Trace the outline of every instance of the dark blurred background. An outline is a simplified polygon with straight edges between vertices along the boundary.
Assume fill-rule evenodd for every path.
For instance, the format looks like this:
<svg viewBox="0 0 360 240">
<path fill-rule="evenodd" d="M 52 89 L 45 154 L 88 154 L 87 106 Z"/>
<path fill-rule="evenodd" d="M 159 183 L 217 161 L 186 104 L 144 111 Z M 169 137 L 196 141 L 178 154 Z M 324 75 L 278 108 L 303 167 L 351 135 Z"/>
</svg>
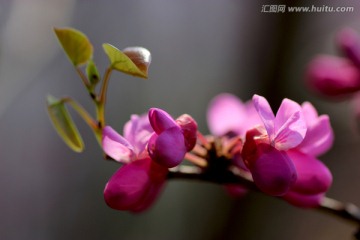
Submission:
<svg viewBox="0 0 360 240">
<path fill-rule="evenodd" d="M 338 54 L 334 42 L 334 34 L 345 25 L 360 31 L 360 1 L 292 1 L 210 0 L 206 1 L 154 0 L 124 1 L 66 0 L 0 0 L 0 240 L 85 239 L 175 240 L 264 239 L 351 239 L 356 228 L 340 220 L 315 211 L 298 209 L 282 201 L 257 193 L 251 193 L 239 200 L 230 198 L 221 186 L 196 182 L 177 181 L 169 182 L 164 192 L 151 210 L 139 215 L 112 210 L 104 203 L 102 194 L 105 183 L 118 167 L 115 163 L 103 161 L 99 146 L 86 125 L 79 118 L 74 117 L 84 138 L 86 148 L 83 154 L 73 153 L 61 140 L 53 129 L 46 112 L 46 95 L 51 94 L 57 97 L 72 96 L 92 112 L 91 101 L 67 58 L 61 50 L 52 31 L 53 27 L 71 26 L 84 32 L 93 43 L 95 50 L 94 58 L 102 72 L 109 61 L 101 49 L 101 43 L 109 42 L 121 49 L 130 46 L 144 46 L 151 51 L 153 60 L 147 81 L 117 73 L 113 73 L 108 95 L 107 122 L 120 132 L 132 113 L 143 113 L 150 107 L 161 107 L 175 116 L 185 113 L 191 114 L 198 122 L 203 133 L 208 133 L 205 115 L 208 101 L 221 92 L 232 92 L 245 101 L 255 93 L 267 96 L 275 109 L 283 98 L 288 97 L 299 102 L 312 101 L 319 112 L 330 114 L 336 137 L 333 149 L 321 158 L 331 169 L 335 180 L 328 195 L 343 201 L 350 201 L 360 205 L 360 164 L 359 133 L 354 130 L 354 120 L 349 102 L 335 102 L 320 98 L 306 88 L 304 82 L 304 69 L 311 58 L 318 53 Z M 354 6 L 353 13 L 261 13 L 262 5 L 284 4 L 288 6 Z"/>
</svg>

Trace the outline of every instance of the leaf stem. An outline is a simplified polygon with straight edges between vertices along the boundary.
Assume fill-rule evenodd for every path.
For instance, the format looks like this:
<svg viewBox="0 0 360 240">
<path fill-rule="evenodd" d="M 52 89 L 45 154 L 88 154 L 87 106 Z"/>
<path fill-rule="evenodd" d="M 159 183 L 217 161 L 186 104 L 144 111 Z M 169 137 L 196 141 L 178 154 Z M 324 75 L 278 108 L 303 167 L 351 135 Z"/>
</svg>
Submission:
<svg viewBox="0 0 360 240">
<path fill-rule="evenodd" d="M 109 80 L 112 72 L 112 68 L 110 67 L 109 66 L 106 70 L 105 74 L 104 75 L 103 82 L 99 97 L 99 102 L 103 102 L 101 103 L 105 104 L 106 100 L 107 91 L 108 87 Z"/>
<path fill-rule="evenodd" d="M 81 79 L 83 83 L 88 90 L 90 90 L 91 86 L 87 78 L 84 74 L 79 67 L 75 67 L 75 68 Z"/>
<path fill-rule="evenodd" d="M 99 128 L 97 123 L 85 109 L 77 102 L 71 98 L 67 97 L 61 99 L 64 103 L 68 103 L 83 119 L 89 126 L 94 132 L 95 135 L 99 143 L 101 142 L 101 132 Z"/>
<path fill-rule="evenodd" d="M 110 66 L 105 72 L 100 93 L 97 99 L 95 99 L 96 105 L 96 111 L 98 123 L 98 126 L 101 130 L 105 125 L 105 110 L 106 98 L 109 81 L 111 75 L 112 69 Z"/>
<path fill-rule="evenodd" d="M 65 103 L 68 103 L 84 120 L 92 129 L 92 130 L 96 130 L 97 129 L 97 125 L 96 122 L 84 108 L 77 102 L 71 98 L 67 97 L 63 98 L 62 97 L 62 101 Z"/>
</svg>

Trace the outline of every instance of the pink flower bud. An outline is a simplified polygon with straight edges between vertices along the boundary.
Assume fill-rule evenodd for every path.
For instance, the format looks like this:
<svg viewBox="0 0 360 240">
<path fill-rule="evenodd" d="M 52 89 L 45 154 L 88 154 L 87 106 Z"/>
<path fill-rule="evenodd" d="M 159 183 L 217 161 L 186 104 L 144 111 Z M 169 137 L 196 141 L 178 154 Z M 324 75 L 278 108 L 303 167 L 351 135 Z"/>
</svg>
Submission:
<svg viewBox="0 0 360 240">
<path fill-rule="evenodd" d="M 317 57 L 310 62 L 306 73 L 308 85 L 317 92 L 323 95 L 333 97 L 345 96 L 360 90 L 360 72 L 358 68 L 350 61 L 344 58 L 323 55 Z"/>
<path fill-rule="evenodd" d="M 158 163 L 169 168 L 179 165 L 182 161 L 187 151 L 190 151 L 194 147 L 196 142 L 197 126 L 196 122 L 188 115 L 183 115 L 176 121 L 167 113 L 161 109 L 151 108 L 148 113 L 150 123 L 155 132 L 151 137 L 148 144 L 148 151 L 151 158 Z"/>
<path fill-rule="evenodd" d="M 360 68 L 360 38 L 358 33 L 354 30 L 350 28 L 345 28 L 340 31 L 337 35 L 337 42 L 340 48 L 349 59 L 359 68 Z"/>
</svg>

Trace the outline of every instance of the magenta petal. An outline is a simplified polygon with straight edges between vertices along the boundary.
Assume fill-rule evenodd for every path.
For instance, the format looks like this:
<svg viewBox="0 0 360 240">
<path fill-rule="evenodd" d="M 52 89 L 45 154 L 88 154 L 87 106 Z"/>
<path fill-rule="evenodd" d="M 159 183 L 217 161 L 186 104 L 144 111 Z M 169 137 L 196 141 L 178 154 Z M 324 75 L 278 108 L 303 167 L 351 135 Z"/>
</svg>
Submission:
<svg viewBox="0 0 360 240">
<path fill-rule="evenodd" d="M 295 150 L 291 151 L 288 151 L 288 155 L 294 163 L 296 170 L 298 174 L 297 180 L 293 186 L 292 190 L 297 192 L 301 194 L 311 195 L 316 194 L 323 193 L 327 191 L 331 185 L 332 181 L 332 175 L 328 168 L 319 160 L 309 155 L 300 152 Z"/>
<path fill-rule="evenodd" d="M 103 130 L 102 143 L 102 147 L 105 153 L 109 156 L 115 160 L 120 162 L 127 163 L 131 160 L 134 154 L 133 146 L 124 138 L 115 131 L 115 130 L 108 126 L 106 126 Z"/>
<path fill-rule="evenodd" d="M 190 151 L 195 147 L 197 139 L 197 131 L 198 127 L 196 121 L 190 116 L 186 114 L 184 114 L 175 120 L 180 127 L 183 133 L 184 138 L 185 140 L 185 144 L 187 151 Z"/>
<path fill-rule="evenodd" d="M 344 96 L 355 92 L 360 90 L 360 71 L 353 63 L 348 60 L 344 58 L 329 56 L 319 56 L 310 62 L 307 71 L 307 79 L 309 84 L 313 89 L 322 94 L 329 96 Z"/>
<path fill-rule="evenodd" d="M 257 149 L 259 153 L 258 157 L 249 167 L 249 169 L 252 174 L 255 183 L 261 191 L 273 196 L 280 196 L 285 194 L 292 186 L 296 180 L 297 174 L 294 166 L 291 160 L 284 151 L 279 151 L 276 149 L 265 144 L 259 144 Z"/>
<path fill-rule="evenodd" d="M 274 137 L 275 133 L 275 127 L 274 120 L 275 122 L 275 117 L 271 108 L 267 100 L 263 97 L 255 94 L 252 99 L 253 99 L 253 102 L 254 106 L 263 122 L 268 134 L 271 140 Z"/>
<path fill-rule="evenodd" d="M 217 96 L 210 102 L 207 113 L 207 119 L 210 132 L 217 136 L 221 136 L 231 131 L 238 133 L 239 129 L 241 126 L 241 122 L 246 118 L 246 114 L 244 106 L 240 99 L 233 95 L 228 93 L 224 93 Z"/>
<path fill-rule="evenodd" d="M 303 115 L 301 111 L 302 110 L 300 105 L 293 101 L 288 99 L 284 99 L 276 115 L 275 124 L 275 136 L 273 140 L 277 149 L 282 150 L 287 150 L 295 147 L 300 144 L 303 140 L 305 136 L 307 128 L 305 120 Z"/>
<path fill-rule="evenodd" d="M 112 176 L 106 185 L 104 191 L 104 199 L 109 207 L 119 210 L 126 210 L 136 212 L 142 211 L 150 207 L 159 194 L 165 182 L 168 171 L 168 169 L 155 163 L 149 158 L 140 159 L 123 166 Z"/>
<path fill-rule="evenodd" d="M 185 145 L 184 137 L 180 128 L 178 127 L 174 127 L 164 131 L 159 135 L 154 134 L 149 140 L 148 151 L 151 158 L 160 165 L 165 166 L 169 168 L 179 165 L 182 161 L 187 151 Z"/>
<path fill-rule="evenodd" d="M 155 133 L 153 133 L 149 139 L 147 147 L 148 152 L 150 157 L 153 159 L 156 157 L 156 151 L 155 153 L 156 149 L 156 141 L 158 137 L 159 136 Z"/>
<path fill-rule="evenodd" d="M 163 110 L 156 108 L 151 108 L 148 113 L 149 120 L 152 127 L 157 134 L 161 134 L 164 131 L 170 128 L 174 127 L 178 127 L 177 123 L 175 121 L 168 113 Z"/>
<path fill-rule="evenodd" d="M 293 205 L 298 207 L 305 208 L 314 208 L 319 206 L 324 196 L 324 194 L 307 195 L 303 195 L 296 192 L 290 191 L 284 195 L 283 198 L 284 200 Z"/>
<path fill-rule="evenodd" d="M 144 159 L 140 160 L 137 160 L 121 167 L 110 179 L 106 185 L 104 191 L 104 198 L 108 206 L 114 209 L 121 210 L 131 210 L 138 207 L 142 203 L 142 199 L 144 198 L 151 183 L 150 178 L 148 171 L 151 160 L 149 159 Z"/>
<path fill-rule="evenodd" d="M 308 129 L 305 138 L 301 144 L 296 147 L 303 153 L 309 154 L 313 156 L 318 156 L 326 152 L 330 149 L 332 145 L 334 140 L 334 136 L 332 128 L 330 124 L 329 116 L 323 115 L 318 118 L 318 120 L 313 122 L 313 124 Z"/>
<path fill-rule="evenodd" d="M 321 155 L 322 154 L 329 150 L 333 143 L 334 137 L 333 131 L 330 122 L 328 115 L 322 115 L 319 117 L 316 110 L 311 103 L 305 101 L 302 105 L 302 111 L 304 115 L 306 121 L 307 127 L 307 132 L 305 137 L 303 141 L 297 147 L 301 152 L 315 156 Z"/>
<path fill-rule="evenodd" d="M 158 197 L 164 186 L 167 174 L 168 174 L 168 168 L 165 167 L 158 164 L 151 160 L 150 159 L 150 164 L 148 172 L 150 179 L 151 184 L 149 185 L 145 195 L 137 205 L 133 207 L 131 211 L 137 213 L 141 212 L 148 209 L 154 202 Z"/>
<path fill-rule="evenodd" d="M 131 211 L 135 213 L 139 213 L 144 211 L 148 209 L 151 205 L 152 206 L 155 201 L 158 197 L 163 188 L 165 182 L 157 184 L 152 184 L 149 186 L 145 195 L 141 202 L 132 208 Z"/>
</svg>

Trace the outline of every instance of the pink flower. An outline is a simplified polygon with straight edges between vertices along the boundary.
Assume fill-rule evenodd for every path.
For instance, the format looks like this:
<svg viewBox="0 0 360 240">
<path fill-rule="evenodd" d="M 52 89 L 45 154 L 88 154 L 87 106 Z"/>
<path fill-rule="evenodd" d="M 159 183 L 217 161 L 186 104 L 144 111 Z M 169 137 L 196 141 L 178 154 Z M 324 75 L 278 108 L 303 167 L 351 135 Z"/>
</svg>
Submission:
<svg viewBox="0 0 360 240">
<path fill-rule="evenodd" d="M 292 100 L 286 99 L 283 100 L 277 113 L 275 117 L 269 104 L 265 98 L 258 95 L 254 95 L 253 100 L 254 106 L 263 122 L 265 128 L 270 141 L 270 145 L 279 150 L 287 150 L 295 147 L 301 143 L 305 137 L 306 131 L 307 129 L 305 120 L 302 111 L 301 106 Z"/>
<path fill-rule="evenodd" d="M 283 195 L 291 203 L 300 205 L 301 199 L 296 203 L 296 197 L 303 199 L 311 199 L 314 205 L 315 195 L 319 196 L 327 191 L 332 181 L 332 177 L 330 172 L 324 164 L 314 157 L 325 152 L 331 147 L 333 139 L 333 135 L 328 116 L 323 115 L 319 117 L 314 107 L 309 103 L 305 103 L 301 106 L 290 100 L 284 99 L 276 115 L 274 115 L 268 103 L 265 98 L 256 95 L 253 97 L 254 105 L 264 123 L 266 133 L 261 133 L 261 130 L 253 130 L 248 132 L 242 155 L 246 165 L 252 173 L 256 185 L 263 191 L 271 195 Z M 309 207 L 310 204 L 303 204 Z M 281 184 L 277 183 L 279 180 Z"/>
<path fill-rule="evenodd" d="M 112 158 L 117 161 L 123 163 L 128 163 L 137 159 L 145 150 L 145 148 L 153 131 L 148 120 L 146 115 L 139 116 L 137 115 L 132 115 L 131 120 L 126 123 L 124 127 L 124 138 L 108 125 L 103 130 L 102 146 L 105 153 Z"/>
<path fill-rule="evenodd" d="M 160 109 L 153 108 L 149 110 L 149 120 L 151 125 L 155 132 L 152 135 L 149 141 L 148 150 L 150 157 L 159 164 L 170 168 L 179 165 L 188 151 L 192 150 L 196 143 L 197 125 L 195 121 L 188 115 L 183 115 L 175 121 L 168 113 Z"/>
<path fill-rule="evenodd" d="M 315 157 L 326 152 L 331 146 L 333 142 L 333 134 L 328 115 L 319 116 L 315 109 L 310 103 L 306 102 L 301 106 L 292 100 L 284 99 L 279 109 L 275 115 L 266 99 L 255 94 L 252 102 L 244 104 L 235 96 L 228 94 L 221 94 L 211 101 L 208 113 L 208 120 L 210 129 L 214 134 L 219 136 L 239 134 L 244 140 L 240 158 L 234 155 L 234 164 L 239 167 L 247 169 L 251 174 L 256 185 L 264 192 L 270 195 L 281 196 L 290 203 L 297 206 L 310 207 L 316 206 L 330 186 L 333 178 L 328 168 Z M 243 164 L 235 164 L 241 161 Z"/>
<path fill-rule="evenodd" d="M 151 160 L 146 150 L 146 147 L 153 131 L 146 115 L 140 116 L 132 115 L 130 121 L 125 124 L 123 137 L 110 127 L 106 126 L 103 130 L 103 136 L 102 145 L 104 152 L 115 160 L 119 162 L 125 163 L 110 179 L 106 185 L 104 191 L 104 199 L 109 207 L 119 210 L 126 210 L 134 212 L 142 211 L 148 208 L 154 202 L 161 190 L 165 182 L 168 171 L 167 167 L 159 165 Z"/>
<path fill-rule="evenodd" d="M 269 104 L 265 98 L 254 94 L 253 99 L 253 104 L 264 125 L 252 129 L 247 132 L 242 154 L 245 164 L 249 169 L 253 177 L 255 184 L 264 192 L 270 195 L 277 196 L 285 195 L 295 183 L 297 178 L 297 172 L 291 158 L 287 155 L 286 151 L 299 145 L 304 139 L 307 130 L 305 120 L 300 105 L 288 99 L 283 100 L 275 116 Z"/>
<path fill-rule="evenodd" d="M 360 90 L 360 37 L 354 30 L 347 28 L 339 32 L 337 38 L 337 43 L 346 57 L 337 57 L 325 55 L 318 56 L 309 63 L 306 75 L 307 81 L 310 87 L 321 94 L 331 97 L 341 97 L 348 96 Z"/>
<path fill-rule="evenodd" d="M 107 204 L 112 208 L 119 210 L 126 210 L 134 212 L 142 211 L 148 208 L 152 204 L 159 194 L 166 180 L 168 172 L 168 168 L 178 165 L 182 160 L 186 152 L 191 150 L 196 145 L 197 127 L 196 122 L 188 115 L 182 115 L 176 121 L 170 117 L 167 113 L 159 109 L 150 109 L 148 117 L 145 115 L 141 116 L 133 115 L 130 121 L 124 126 L 124 137 L 107 125 L 103 130 L 103 134 L 102 145 L 104 152 L 118 162 L 125 163 L 110 179 L 106 185 L 104 192 L 104 197 Z"/>
<path fill-rule="evenodd" d="M 252 101 L 250 101 L 243 103 L 240 99 L 233 95 L 228 93 L 224 93 L 218 95 L 210 102 L 207 113 L 207 119 L 210 132 L 217 136 L 222 136 L 226 134 L 231 132 L 239 135 L 245 138 L 246 131 L 261 123 L 261 120 L 253 105 Z"/>
<path fill-rule="evenodd" d="M 291 189 L 284 197 L 284 199 L 295 206 L 308 207 L 314 207 L 318 206 L 322 198 L 331 185 L 332 181 L 332 176 L 330 170 L 319 160 L 315 157 L 324 153 L 329 150 L 333 143 L 334 135 L 330 123 L 328 115 L 320 115 L 319 117 L 314 107 L 310 103 L 306 102 L 302 104 L 302 110 L 304 114 L 307 126 L 307 132 L 305 138 L 302 143 L 295 148 L 287 152 L 288 156 L 292 159 L 299 177 Z"/>
</svg>

